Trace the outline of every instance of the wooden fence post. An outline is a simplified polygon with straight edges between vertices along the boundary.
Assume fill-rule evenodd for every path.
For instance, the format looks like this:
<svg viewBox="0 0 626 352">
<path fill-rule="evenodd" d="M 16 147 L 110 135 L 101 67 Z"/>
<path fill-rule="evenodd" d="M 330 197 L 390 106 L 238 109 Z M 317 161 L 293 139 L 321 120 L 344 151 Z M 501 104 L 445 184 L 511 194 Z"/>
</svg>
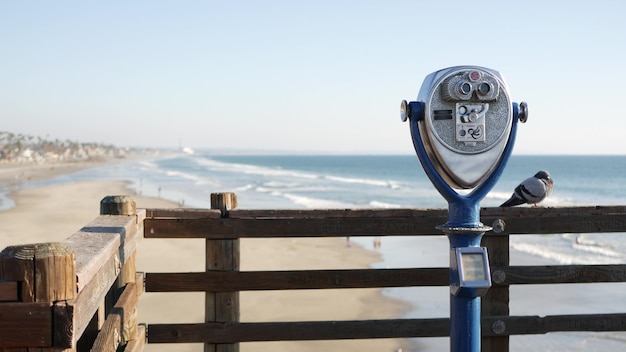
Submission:
<svg viewBox="0 0 626 352">
<path fill-rule="evenodd" d="M 68 300 L 75 298 L 77 294 L 77 285 L 75 255 L 71 247 L 63 243 L 38 243 L 15 246 L 9 246 L 0 252 L 0 281 L 16 283 L 11 286 L 16 290 L 10 295 L 18 302 L 12 303 L 3 303 L 0 307 L 0 349 L 15 347 L 20 349 L 25 346 L 40 347 L 52 347 L 54 342 L 53 322 L 50 308 L 54 302 Z"/>
<path fill-rule="evenodd" d="M 126 284 L 135 282 L 136 264 L 136 252 L 134 252 L 126 260 L 115 282 L 91 320 L 85 331 L 77 342 L 77 351 L 89 351 L 103 326 L 108 314 L 111 310 L 123 292 Z M 136 216 L 136 203 L 130 196 L 105 196 L 100 203 L 100 215 L 125 216 Z M 126 336 L 124 336 L 125 340 L 133 340 L 137 338 L 136 334 L 137 332 L 136 326 L 133 326 Z M 132 314 L 127 315 L 132 317 Z"/>
<path fill-rule="evenodd" d="M 496 235 L 485 235 L 482 240 L 482 245 L 488 248 L 490 267 L 508 267 L 510 263 L 509 242 L 509 234 L 497 234 L 501 231 L 498 226 L 494 226 L 494 231 Z M 481 308 L 481 316 L 509 316 L 509 285 L 496 286 L 494 285 L 488 291 L 486 295 L 482 297 Z M 509 335 L 483 337 L 481 341 L 481 350 L 485 352 L 494 351 L 500 352 L 509 351 Z M 490 330 L 497 333 L 505 333 L 506 327 L 502 321 L 495 321 L 492 326 L 482 326 L 482 330 Z M 492 282 L 500 284 L 506 279 L 503 272 L 497 270 L 492 272 Z"/>
<path fill-rule="evenodd" d="M 127 196 L 107 196 L 101 200 L 100 205 L 100 215 L 136 215 L 136 203 L 131 197 Z"/>
<path fill-rule="evenodd" d="M 19 302 L 52 302 L 73 299 L 77 293 L 77 286 L 75 258 L 72 248 L 63 243 L 39 243 L 16 246 L 9 246 L 0 252 L 0 279 L 18 282 L 19 292 Z"/>
<path fill-rule="evenodd" d="M 136 202 L 129 196 L 108 196 L 102 199 L 100 205 L 100 215 L 129 216 L 134 216 L 137 214 L 136 209 Z M 113 295 L 113 300 L 107 310 L 109 311 L 122 294 L 125 288 L 128 283 L 135 283 L 136 275 L 136 251 L 132 251 L 134 252 L 126 259 L 125 263 L 122 267 L 112 291 Z M 131 340 L 135 338 L 134 333 L 129 339 Z"/>
<path fill-rule="evenodd" d="M 240 252 L 239 239 L 232 240 L 206 240 L 206 271 L 238 271 L 240 267 Z M 206 292 L 205 297 L 205 322 L 238 322 L 240 314 L 239 307 L 239 292 Z M 228 210 L 233 209 L 237 207 L 237 199 L 235 193 L 213 193 L 211 196 L 211 209 L 220 209 L 222 213 L 222 217 L 228 217 Z M 239 352 L 239 343 L 234 344 L 205 344 L 204 349 L 205 352 Z"/>
<path fill-rule="evenodd" d="M 100 215 L 132 216 L 136 216 L 136 202 L 129 196 L 107 196 L 101 200 L 100 207 Z M 118 277 L 115 289 L 114 288 L 116 301 L 123 291 L 126 284 L 135 282 L 136 270 L 136 252 L 133 252 L 131 256 L 127 259 Z"/>
</svg>

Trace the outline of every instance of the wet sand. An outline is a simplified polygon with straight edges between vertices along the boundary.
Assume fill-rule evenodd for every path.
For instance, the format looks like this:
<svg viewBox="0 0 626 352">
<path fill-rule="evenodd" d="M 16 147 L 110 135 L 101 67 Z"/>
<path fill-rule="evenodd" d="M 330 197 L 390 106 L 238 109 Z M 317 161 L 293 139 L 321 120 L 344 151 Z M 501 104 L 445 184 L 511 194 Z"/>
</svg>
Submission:
<svg viewBox="0 0 626 352">
<path fill-rule="evenodd" d="M 68 237 L 99 215 L 100 200 L 109 195 L 131 195 L 139 208 L 177 208 L 177 203 L 132 194 L 123 181 L 87 181 L 77 183 L 29 188 L 17 188 L 9 197 L 15 201 L 15 207 L 0 212 L 0 250 L 10 245 L 59 241 Z M 346 289 L 342 290 L 313 290 L 241 292 L 241 322 L 277 321 L 379 319 L 396 318 L 409 309 L 408 303 L 383 296 L 378 289 Z M 347 247 L 344 240 L 335 238 L 307 239 L 303 238 L 262 240 L 241 239 L 241 270 L 275 270 L 366 268 L 380 260 L 379 254 L 356 246 Z M 138 245 L 137 270 L 142 272 L 183 271 L 202 271 L 204 267 L 204 241 L 192 239 L 165 240 L 161 239 L 142 239 Z M 196 323 L 204 320 L 204 293 L 143 293 L 139 306 L 139 321 L 143 323 Z M 241 351 L 269 350 L 274 351 L 397 351 L 400 347 L 408 351 L 406 339 L 375 339 L 369 340 L 302 341 L 250 343 L 241 343 Z M 15 188 L 21 181 L 44 179 L 98 165 L 91 163 L 69 163 L 63 164 L 29 166 L 0 164 L 0 189 Z M 146 351 L 202 351 L 202 345 L 147 345 Z"/>
</svg>

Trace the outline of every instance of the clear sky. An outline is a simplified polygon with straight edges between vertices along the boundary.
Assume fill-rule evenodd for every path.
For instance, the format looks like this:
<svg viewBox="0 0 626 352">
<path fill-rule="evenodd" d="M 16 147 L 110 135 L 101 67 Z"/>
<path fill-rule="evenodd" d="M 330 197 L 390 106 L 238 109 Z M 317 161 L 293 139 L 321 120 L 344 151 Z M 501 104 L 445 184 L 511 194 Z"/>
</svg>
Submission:
<svg viewBox="0 0 626 352">
<path fill-rule="evenodd" d="M 479 65 L 499 70 L 508 82 L 513 102 L 528 101 L 530 119 L 519 127 L 515 154 L 626 154 L 626 118 L 621 106 L 626 104 L 626 1 L 392 1 L 269 1 L 48 1 L 42 2 L 0 1 L 0 130 L 64 140 L 111 143 L 120 146 L 173 147 L 181 145 L 197 148 L 296 151 L 332 153 L 413 153 L 408 123 L 400 123 L 399 104 L 402 99 L 415 100 L 424 76 L 442 68 L 459 65 Z"/>
</svg>

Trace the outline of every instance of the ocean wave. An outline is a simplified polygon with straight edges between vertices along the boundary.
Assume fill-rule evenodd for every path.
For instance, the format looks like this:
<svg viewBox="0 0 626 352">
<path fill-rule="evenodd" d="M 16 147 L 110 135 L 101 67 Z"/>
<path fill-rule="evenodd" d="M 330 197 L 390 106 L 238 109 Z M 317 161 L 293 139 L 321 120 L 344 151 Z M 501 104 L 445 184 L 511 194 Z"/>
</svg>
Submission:
<svg viewBox="0 0 626 352">
<path fill-rule="evenodd" d="M 568 234 L 566 237 L 571 240 L 572 244 L 572 248 L 580 251 L 603 255 L 604 256 L 616 258 L 624 258 L 626 255 L 615 250 L 612 246 L 598 242 L 588 238 L 585 234 L 576 235 L 572 234 Z"/>
<path fill-rule="evenodd" d="M 344 208 L 353 207 L 354 204 L 342 202 L 337 200 L 332 200 L 299 195 L 285 192 L 281 192 L 275 189 L 260 186 L 253 189 L 257 192 L 272 195 L 270 196 L 280 197 L 288 200 L 295 205 L 302 206 L 306 208 Z"/>
<path fill-rule="evenodd" d="M 370 201 L 369 204 L 370 207 L 375 208 L 380 208 L 391 209 L 398 208 L 402 208 L 404 207 L 398 204 L 389 203 L 378 201 Z"/>
<path fill-rule="evenodd" d="M 276 180 L 269 180 L 271 181 L 264 182 L 263 185 L 267 187 L 276 188 L 294 188 L 300 186 L 301 184 L 297 182 L 288 182 Z"/>
<path fill-rule="evenodd" d="M 209 179 L 193 174 L 185 172 L 179 171 L 164 170 L 164 174 L 170 177 L 176 177 L 192 181 L 197 185 L 210 184 L 212 183 Z"/>
<path fill-rule="evenodd" d="M 574 244 L 573 247 L 574 249 L 595 254 L 598 254 L 603 256 L 616 258 L 623 259 L 624 255 L 608 247 L 593 245 L 588 245 Z"/>
<path fill-rule="evenodd" d="M 256 186 L 252 184 L 246 184 L 246 185 L 234 188 L 234 191 L 237 192 L 242 192 L 250 190 L 254 188 Z"/>
<path fill-rule="evenodd" d="M 554 247 L 549 247 L 542 243 L 534 243 L 519 241 L 511 241 L 510 247 L 517 251 L 555 261 L 555 262 L 566 265 L 577 264 L 615 264 L 623 262 L 624 259 L 624 255 L 614 251 L 586 251 L 587 253 L 581 253 L 575 250 L 581 248 L 571 248 L 570 251 L 565 250 Z"/>
<path fill-rule="evenodd" d="M 388 188 L 399 187 L 398 183 L 382 180 L 371 179 L 363 178 L 353 178 L 337 176 L 327 175 L 322 177 L 326 179 L 337 182 L 347 183 L 362 184 L 374 186 L 384 187 Z"/>
<path fill-rule="evenodd" d="M 149 169 L 153 169 L 158 168 L 158 166 L 154 161 L 146 160 L 141 160 L 136 164 L 140 167 L 146 168 Z"/>
<path fill-rule="evenodd" d="M 255 191 L 261 193 L 266 193 L 276 195 L 282 194 L 281 193 L 273 189 L 265 187 L 259 186 L 254 188 Z"/>
<path fill-rule="evenodd" d="M 358 184 L 395 189 L 406 189 L 409 188 L 398 181 L 390 180 L 383 180 L 367 178 L 349 177 L 326 174 L 320 174 L 281 168 L 279 167 L 273 168 L 253 165 L 249 164 L 231 163 L 217 161 L 213 159 L 196 158 L 196 163 L 208 168 L 210 171 L 227 172 L 257 175 L 267 177 L 271 177 L 298 178 L 310 180 L 325 180 L 338 183 L 353 184 Z M 281 182 L 290 183 L 290 181 L 282 181 L 272 180 L 276 183 Z"/>
<path fill-rule="evenodd" d="M 352 204 L 342 202 L 334 200 L 323 199 L 308 197 L 292 194 L 286 193 L 281 194 L 275 194 L 285 198 L 291 201 L 295 204 L 303 206 L 308 209 L 319 208 L 333 209 L 343 208 L 347 208 L 353 206 Z"/>
<path fill-rule="evenodd" d="M 311 179 L 319 178 L 319 175 L 280 168 L 272 168 L 246 164 L 220 162 L 212 159 L 198 158 L 194 158 L 196 163 L 209 169 L 209 171 L 227 172 L 236 173 L 250 174 L 262 176 L 278 176 Z"/>
<path fill-rule="evenodd" d="M 398 190 L 403 189 L 407 189 L 410 188 L 406 186 L 401 184 L 400 182 L 392 181 L 388 181 L 389 182 L 389 186 L 391 189 Z"/>
</svg>

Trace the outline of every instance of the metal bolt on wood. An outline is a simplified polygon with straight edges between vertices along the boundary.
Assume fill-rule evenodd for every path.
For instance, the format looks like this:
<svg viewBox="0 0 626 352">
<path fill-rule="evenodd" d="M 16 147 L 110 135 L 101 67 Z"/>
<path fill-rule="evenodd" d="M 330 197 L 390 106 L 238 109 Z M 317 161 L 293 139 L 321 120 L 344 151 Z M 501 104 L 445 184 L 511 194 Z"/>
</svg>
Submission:
<svg viewBox="0 0 626 352">
<path fill-rule="evenodd" d="M 492 281 L 498 284 L 502 284 L 505 282 L 506 278 L 506 273 L 502 270 L 495 270 L 492 274 Z"/>
<path fill-rule="evenodd" d="M 500 233 L 504 232 L 506 225 L 505 221 L 501 219 L 498 219 L 494 221 L 492 225 L 493 231 L 495 233 Z"/>
<path fill-rule="evenodd" d="M 492 325 L 492 330 L 495 334 L 500 335 L 504 334 L 506 331 L 506 324 L 504 321 L 500 320 L 496 320 Z"/>
</svg>

